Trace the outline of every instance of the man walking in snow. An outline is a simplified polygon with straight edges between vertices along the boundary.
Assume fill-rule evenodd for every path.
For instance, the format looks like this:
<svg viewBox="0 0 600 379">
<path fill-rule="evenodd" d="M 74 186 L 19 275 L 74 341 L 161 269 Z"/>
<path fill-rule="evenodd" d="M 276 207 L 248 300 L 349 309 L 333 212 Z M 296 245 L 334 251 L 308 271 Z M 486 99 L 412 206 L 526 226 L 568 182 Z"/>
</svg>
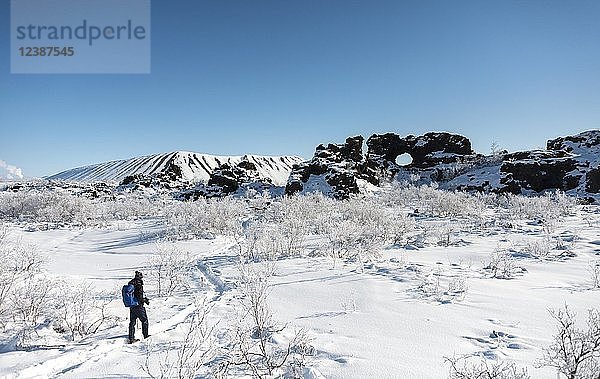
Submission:
<svg viewBox="0 0 600 379">
<path fill-rule="evenodd" d="M 148 330 L 148 320 L 145 308 L 144 307 L 144 303 L 149 305 L 149 301 L 148 298 L 144 297 L 143 284 L 143 275 L 140 271 L 135 271 L 135 277 L 128 283 L 134 286 L 134 296 L 139 304 L 131 307 L 130 308 L 129 339 L 129 343 L 133 343 L 140 340 L 135 339 L 135 332 L 136 320 L 139 319 L 142 324 L 142 333 L 145 339 L 149 337 Z"/>
</svg>

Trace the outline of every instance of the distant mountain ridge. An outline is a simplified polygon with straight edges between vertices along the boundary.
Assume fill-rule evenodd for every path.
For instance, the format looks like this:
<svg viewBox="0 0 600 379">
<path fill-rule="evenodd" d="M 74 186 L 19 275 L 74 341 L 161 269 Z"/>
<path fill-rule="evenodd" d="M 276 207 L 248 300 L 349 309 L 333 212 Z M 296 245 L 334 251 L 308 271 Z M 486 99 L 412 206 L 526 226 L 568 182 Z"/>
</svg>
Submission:
<svg viewBox="0 0 600 379">
<path fill-rule="evenodd" d="M 285 186 L 293 166 L 305 160 L 299 156 L 265 156 L 253 155 L 231 156 L 221 156 L 183 151 L 176 151 L 167 153 L 136 157 L 128 159 L 107 162 L 70 169 L 47 177 L 44 179 L 55 180 L 64 180 L 88 182 L 100 181 L 111 182 L 120 182 L 126 177 L 138 174 L 151 175 L 162 173 L 174 166 L 179 167 L 183 180 L 206 183 L 213 172 L 224 164 L 234 166 L 242 162 L 249 162 L 255 165 L 259 176 L 270 179 L 274 185 Z"/>
</svg>

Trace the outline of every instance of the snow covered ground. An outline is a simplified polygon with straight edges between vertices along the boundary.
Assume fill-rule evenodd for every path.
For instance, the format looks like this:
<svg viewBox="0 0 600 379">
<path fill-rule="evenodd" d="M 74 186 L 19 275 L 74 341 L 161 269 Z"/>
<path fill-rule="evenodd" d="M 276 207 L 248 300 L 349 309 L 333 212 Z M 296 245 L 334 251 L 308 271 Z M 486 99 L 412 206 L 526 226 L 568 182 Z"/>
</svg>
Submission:
<svg viewBox="0 0 600 379">
<path fill-rule="evenodd" d="M 284 345 L 295 329 L 304 328 L 313 349 L 307 358 L 304 378 L 448 378 L 449 368 L 444 357 L 476 355 L 490 362 L 513 362 L 519 367 L 526 368 L 531 378 L 556 378 L 556 370 L 537 365 L 557 328 L 548 310 L 569 306 L 583 324 L 588 309 L 600 307 L 599 289 L 593 287 L 589 264 L 600 260 L 600 214 L 598 208 L 577 206 L 569 215 L 561 216 L 549 231 L 547 225 L 531 218 L 504 220 L 488 210 L 483 220 L 494 218 L 495 222 L 478 229 L 459 217 L 426 216 L 404 208 L 428 233 L 424 240 L 412 239 L 396 245 L 385 244 L 367 259 L 334 259 L 330 256 L 310 253 L 323 237 L 311 236 L 303 240 L 304 255 L 275 259 L 273 274 L 269 279 L 268 304 L 276 319 L 287 328 L 271 342 Z M 126 343 L 128 311 L 121 303 L 119 291 L 136 270 L 150 273 L 149 261 L 157 250 L 156 240 L 148 237 L 166 231 L 165 222 L 160 218 L 110 222 L 104 226 L 30 231 L 24 224 L 8 223 L 8 239 L 34 245 L 47 257 L 46 270 L 49 276 L 75 281 L 88 280 L 97 291 L 108 291 L 114 299 L 107 309 L 116 318 L 96 333 L 72 341 L 43 324 L 28 349 L 16 349 L 8 331 L 2 335 L 0 350 L 0 376 L 10 378 L 56 377 L 73 378 L 149 377 L 143 368 L 149 349 L 153 366 L 185 337 L 188 325 L 200 298 L 207 306 L 209 324 L 216 325 L 213 331 L 215 354 L 201 375 L 209 376 L 227 355 L 228 336 L 240 314 L 241 291 L 238 252 L 234 239 L 223 236 L 207 239 L 180 240 L 168 243 L 193 254 L 194 267 L 185 290 L 166 297 L 156 297 L 156 283 L 148 277 L 145 286 L 151 301 L 148 310 L 151 338 L 132 345 Z M 500 268 L 495 274 L 489 262 L 494 253 L 510 257 L 509 275 L 503 275 Z M 230 377 L 252 376 L 235 369 L 229 372 Z M 253 262 L 248 267 L 264 268 L 265 262 Z M 543 250 L 537 255 L 530 253 L 537 248 Z"/>
</svg>

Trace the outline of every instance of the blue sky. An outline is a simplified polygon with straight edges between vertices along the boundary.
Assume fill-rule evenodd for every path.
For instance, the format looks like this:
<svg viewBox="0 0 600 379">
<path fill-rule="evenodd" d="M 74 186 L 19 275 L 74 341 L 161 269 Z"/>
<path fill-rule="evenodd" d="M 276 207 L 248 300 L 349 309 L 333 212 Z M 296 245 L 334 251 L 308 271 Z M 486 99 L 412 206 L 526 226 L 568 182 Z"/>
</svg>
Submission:
<svg viewBox="0 0 600 379">
<path fill-rule="evenodd" d="M 0 83 L 0 159 L 23 169 L 25 176 L 42 176 L 80 165 L 180 149 L 217 154 L 297 154 L 309 159 L 318 143 L 341 142 L 348 136 L 392 131 L 402 135 L 444 130 L 468 135 L 477 151 L 488 153 L 493 140 L 511 151 L 543 146 L 547 138 L 600 128 L 600 1 L 514 1 L 422 1 L 337 1 L 317 0 L 295 1 L 213 1 L 153 0 L 152 5 L 152 73 L 148 75 L 11 75 L 9 54 L 9 1 L 0 4 Z"/>
</svg>

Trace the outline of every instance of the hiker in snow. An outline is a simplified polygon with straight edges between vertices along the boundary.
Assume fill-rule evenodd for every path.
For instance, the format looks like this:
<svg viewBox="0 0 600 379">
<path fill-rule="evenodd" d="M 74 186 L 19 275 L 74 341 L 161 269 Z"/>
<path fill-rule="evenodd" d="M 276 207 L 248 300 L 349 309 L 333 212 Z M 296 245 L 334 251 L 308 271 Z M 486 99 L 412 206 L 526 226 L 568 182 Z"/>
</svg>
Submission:
<svg viewBox="0 0 600 379">
<path fill-rule="evenodd" d="M 148 320 L 145 308 L 144 307 L 144 303 L 149 305 L 149 301 L 147 297 L 144 297 L 143 284 L 143 273 L 135 270 L 135 276 L 128 284 L 134 286 L 134 296 L 137 301 L 137 304 L 130 307 L 129 340 L 129 344 L 140 340 L 135 339 L 135 332 L 136 320 L 139 319 L 142 324 L 142 333 L 145 339 L 149 337 L 148 330 Z"/>
</svg>

